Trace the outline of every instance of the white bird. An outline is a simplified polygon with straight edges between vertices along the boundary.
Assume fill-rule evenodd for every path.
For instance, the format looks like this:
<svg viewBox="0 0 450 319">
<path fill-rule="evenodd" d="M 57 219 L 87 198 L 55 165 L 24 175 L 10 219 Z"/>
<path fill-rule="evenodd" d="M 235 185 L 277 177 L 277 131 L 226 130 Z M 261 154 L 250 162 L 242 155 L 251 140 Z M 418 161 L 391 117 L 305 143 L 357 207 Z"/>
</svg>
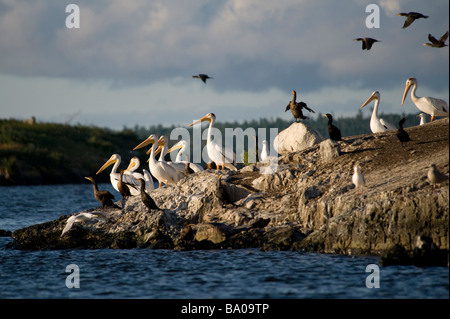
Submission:
<svg viewBox="0 0 450 319">
<path fill-rule="evenodd" d="M 148 192 L 154 190 L 154 182 L 151 175 L 147 170 L 143 169 L 143 173 L 140 173 L 136 171 L 140 166 L 140 161 L 138 157 L 133 157 L 130 161 L 129 165 L 128 166 L 124 172 L 124 174 L 131 174 L 136 180 L 143 179 L 145 182 L 145 191 Z"/>
<path fill-rule="evenodd" d="M 186 176 L 185 171 L 185 164 L 183 163 L 169 161 L 165 161 L 165 156 L 167 155 L 168 151 L 164 136 L 161 136 L 159 140 L 159 146 L 155 154 L 157 154 L 160 150 L 161 154 L 158 161 L 163 161 L 165 162 L 176 170 L 180 174 L 179 179 L 181 179 Z"/>
<path fill-rule="evenodd" d="M 226 148 L 219 144 L 214 140 L 212 140 L 212 129 L 216 118 L 214 113 L 209 113 L 206 115 L 188 126 L 190 127 L 196 124 L 205 121 L 210 122 L 207 135 L 207 152 L 210 159 L 212 161 L 216 164 L 218 170 L 221 164 L 223 170 L 225 166 L 226 167 L 232 170 L 237 170 L 233 164 L 231 164 L 235 162 L 235 153 L 231 150 Z"/>
<path fill-rule="evenodd" d="M 199 172 L 204 170 L 202 166 L 198 164 L 190 162 L 188 156 L 186 152 L 188 145 L 187 141 L 183 140 L 179 141 L 166 152 L 170 153 L 175 150 L 180 149 L 177 154 L 175 161 L 176 163 L 180 163 L 189 164 L 189 167 L 195 172 Z"/>
<path fill-rule="evenodd" d="M 442 183 L 448 180 L 449 180 L 449 176 L 446 175 L 442 173 L 436 168 L 435 164 L 431 164 L 429 171 L 428 169 L 427 177 L 429 181 L 433 186 L 434 187 L 438 184 Z"/>
<path fill-rule="evenodd" d="M 97 213 L 98 214 L 86 213 L 80 213 L 80 214 L 69 217 L 63 230 L 60 236 L 61 237 L 70 230 L 74 223 L 76 222 L 80 222 L 95 218 L 100 218 L 104 219 L 104 217 Z"/>
<path fill-rule="evenodd" d="M 118 185 L 117 185 L 120 178 L 120 172 L 117 171 L 121 163 L 121 156 L 118 154 L 113 154 L 107 162 L 97 171 L 96 175 L 97 175 L 111 165 L 114 164 L 110 174 L 110 180 L 113 187 L 119 192 Z M 140 195 L 140 185 L 136 178 L 129 174 L 123 174 L 123 182 L 135 186 L 130 188 L 131 195 L 135 196 L 136 195 Z"/>
<path fill-rule="evenodd" d="M 164 161 L 157 161 L 155 158 L 155 152 L 159 145 L 159 140 L 157 134 L 152 134 L 145 140 L 138 145 L 133 150 L 139 149 L 148 145 L 149 144 L 153 144 L 150 150 L 149 161 L 149 168 L 151 173 L 159 182 L 159 186 L 160 188 L 162 183 L 167 184 L 174 184 L 178 182 L 180 178 L 178 172 Z"/>
<path fill-rule="evenodd" d="M 420 122 L 419 125 L 423 125 L 426 124 L 426 115 L 425 113 L 421 113 L 416 116 L 420 118 Z"/>
<path fill-rule="evenodd" d="M 260 157 L 262 162 L 271 161 L 277 160 L 279 158 L 275 156 L 270 156 L 269 153 L 268 143 L 267 140 L 263 140 L 262 143 L 262 148 Z"/>
<path fill-rule="evenodd" d="M 362 174 L 358 165 L 355 165 L 354 168 L 354 173 L 352 177 L 352 181 L 358 191 L 358 189 L 360 190 L 366 186 L 364 177 Z"/>
<path fill-rule="evenodd" d="M 378 91 L 374 91 L 370 97 L 366 100 L 360 108 L 361 109 L 371 102 L 373 100 L 375 100 L 375 103 L 370 122 L 370 128 L 373 133 L 386 132 L 384 131 L 396 130 L 397 128 L 393 125 L 385 121 L 381 118 L 378 117 L 378 110 L 380 98 L 380 94 Z"/>
<path fill-rule="evenodd" d="M 444 100 L 431 97 L 420 97 L 416 96 L 416 90 L 418 86 L 418 80 L 412 77 L 407 79 L 404 92 L 402 99 L 401 105 L 403 105 L 407 94 L 412 85 L 411 95 L 411 99 L 417 108 L 421 111 L 427 114 L 431 115 L 431 121 L 433 121 L 436 116 L 449 116 L 449 108 L 447 104 Z"/>
</svg>

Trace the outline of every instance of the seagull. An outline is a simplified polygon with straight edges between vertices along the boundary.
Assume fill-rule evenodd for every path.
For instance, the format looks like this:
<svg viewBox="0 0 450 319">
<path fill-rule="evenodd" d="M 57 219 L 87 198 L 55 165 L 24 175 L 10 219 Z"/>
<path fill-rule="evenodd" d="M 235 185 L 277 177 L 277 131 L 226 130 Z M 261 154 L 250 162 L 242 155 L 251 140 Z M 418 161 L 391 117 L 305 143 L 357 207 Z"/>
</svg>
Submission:
<svg viewBox="0 0 450 319">
<path fill-rule="evenodd" d="M 431 164 L 431 166 L 429 170 L 428 171 L 427 176 L 429 181 L 433 186 L 434 187 L 438 184 L 442 183 L 448 180 L 449 180 L 449 176 L 447 176 L 439 171 L 438 170 L 435 164 Z"/>
<path fill-rule="evenodd" d="M 402 147 L 405 146 L 406 146 L 407 142 L 411 141 L 411 140 L 408 134 L 403 128 L 403 124 L 405 123 L 406 119 L 404 116 L 399 122 L 398 126 L 399 126 L 397 131 L 396 134 L 396 135 L 401 143 L 402 143 Z"/>
<path fill-rule="evenodd" d="M 425 113 L 421 113 L 416 116 L 420 118 L 420 122 L 419 125 L 423 125 L 426 124 L 426 115 Z"/>
<path fill-rule="evenodd" d="M 360 190 L 366 186 L 364 177 L 362 174 L 358 165 L 355 165 L 354 168 L 354 173 L 352 177 L 352 181 L 356 188 L 356 189 L 360 189 Z M 361 193 L 360 191 L 359 195 Z"/>
<path fill-rule="evenodd" d="M 400 13 L 396 16 L 403 16 L 407 17 L 402 28 L 404 29 L 408 27 L 410 25 L 417 19 L 423 18 L 426 19 L 429 17 L 417 12 L 409 12 L 407 13 Z"/>
<path fill-rule="evenodd" d="M 95 214 L 91 213 L 80 213 L 80 214 L 69 217 L 67 221 L 66 225 L 62 232 L 60 237 L 61 237 L 70 230 L 74 223 L 77 222 L 85 221 L 91 219 L 100 218 L 104 219 L 104 217 L 98 213 Z"/>
<path fill-rule="evenodd" d="M 448 31 L 438 40 L 433 36 L 430 34 L 428 34 L 428 38 L 431 43 L 424 43 L 425 46 L 440 48 L 447 46 L 445 43 L 448 37 Z"/>
<path fill-rule="evenodd" d="M 207 76 L 209 75 L 203 74 L 199 74 L 197 75 L 192 75 L 191 78 L 197 78 L 201 79 L 206 85 L 206 80 L 208 79 L 212 79 L 214 78 Z"/>
<path fill-rule="evenodd" d="M 366 37 L 362 38 L 357 38 L 353 40 L 356 41 L 362 41 L 362 50 L 370 50 L 372 46 L 375 42 L 382 42 L 380 41 L 372 38 Z"/>
</svg>

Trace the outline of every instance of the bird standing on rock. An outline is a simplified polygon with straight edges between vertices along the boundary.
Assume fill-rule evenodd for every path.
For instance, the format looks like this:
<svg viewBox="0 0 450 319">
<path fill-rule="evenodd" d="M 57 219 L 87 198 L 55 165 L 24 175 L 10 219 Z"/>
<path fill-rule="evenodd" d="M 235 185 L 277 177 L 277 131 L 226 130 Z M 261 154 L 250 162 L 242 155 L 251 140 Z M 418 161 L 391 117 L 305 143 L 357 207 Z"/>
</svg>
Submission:
<svg viewBox="0 0 450 319">
<path fill-rule="evenodd" d="M 365 187 L 365 180 L 363 175 L 362 174 L 358 165 L 355 165 L 354 168 L 354 173 L 352 177 L 352 181 L 358 191 L 359 188 L 360 192 L 357 194 L 361 194 L 361 189 Z"/>
<path fill-rule="evenodd" d="M 315 113 L 315 111 L 314 111 L 308 107 L 306 103 L 302 102 L 296 102 L 296 91 L 292 89 L 292 93 L 293 97 L 286 107 L 285 112 L 286 112 L 290 109 L 296 121 L 296 123 L 298 118 L 302 119 L 306 119 L 309 117 L 304 116 L 302 110 L 303 108 L 309 111 L 310 112 Z"/>
<path fill-rule="evenodd" d="M 114 197 L 109 191 L 105 190 L 100 191 L 98 188 L 96 181 L 91 177 L 85 177 L 85 179 L 89 180 L 93 184 L 94 194 L 95 198 L 102 204 L 102 207 L 111 206 L 115 206 L 113 202 Z"/>
<path fill-rule="evenodd" d="M 145 192 L 145 181 L 142 179 L 138 179 L 138 180 L 141 184 L 140 192 L 141 198 L 141 199 L 144 204 L 149 210 L 154 209 L 160 210 L 160 209 L 156 204 L 155 202 L 148 193 Z"/>
<path fill-rule="evenodd" d="M 397 131 L 396 134 L 397 137 L 402 144 L 402 146 L 406 146 L 407 142 L 411 141 L 411 140 L 408 134 L 403 128 L 403 124 L 405 123 L 406 119 L 404 116 L 399 122 L 398 126 L 399 126 Z"/>
<path fill-rule="evenodd" d="M 427 177 L 429 181 L 433 186 L 434 187 L 438 184 L 442 183 L 449 180 L 449 176 L 446 175 L 442 173 L 437 169 L 435 164 L 431 164 L 431 166 L 429 170 L 428 169 Z"/>
<path fill-rule="evenodd" d="M 331 140 L 338 141 L 342 141 L 340 129 L 336 127 L 336 126 L 332 124 L 333 120 L 333 118 L 331 114 L 327 113 L 328 114 L 321 114 L 324 116 L 328 118 L 328 132 Z"/>
</svg>

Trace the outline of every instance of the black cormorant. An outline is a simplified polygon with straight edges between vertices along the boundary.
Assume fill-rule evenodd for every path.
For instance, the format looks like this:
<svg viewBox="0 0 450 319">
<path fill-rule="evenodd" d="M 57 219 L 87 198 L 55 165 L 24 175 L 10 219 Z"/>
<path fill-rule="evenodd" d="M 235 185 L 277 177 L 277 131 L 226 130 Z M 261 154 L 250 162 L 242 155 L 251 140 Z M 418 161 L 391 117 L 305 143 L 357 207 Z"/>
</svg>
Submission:
<svg viewBox="0 0 450 319">
<path fill-rule="evenodd" d="M 408 134 L 403 128 L 403 124 L 405 123 L 406 119 L 404 116 L 399 122 L 398 129 L 396 133 L 396 135 L 401 143 L 402 143 L 402 146 L 406 146 L 407 142 L 411 141 L 411 140 Z"/>
<path fill-rule="evenodd" d="M 448 31 L 438 40 L 430 34 L 428 34 L 428 38 L 431 43 L 424 43 L 425 46 L 440 48 L 447 46 L 445 43 L 448 37 Z"/>
<path fill-rule="evenodd" d="M 143 179 L 139 178 L 138 180 L 141 184 L 140 193 L 141 199 L 144 204 L 149 210 L 153 209 L 157 209 L 160 210 L 160 209 L 156 204 L 155 202 L 148 193 L 145 192 L 145 182 Z"/>
<path fill-rule="evenodd" d="M 332 124 L 333 120 L 333 118 L 331 114 L 327 113 L 322 115 L 328 118 L 328 131 L 330 139 L 334 140 L 335 141 L 342 141 L 340 129 L 336 127 L 336 126 Z"/>
<path fill-rule="evenodd" d="M 407 13 L 399 13 L 398 16 L 403 16 L 407 17 L 402 28 L 406 28 L 413 23 L 416 19 L 423 18 L 425 19 L 429 17 L 417 12 L 409 12 Z"/>
<path fill-rule="evenodd" d="M 115 206 L 113 202 L 114 197 L 109 191 L 105 190 L 99 190 L 96 181 L 91 177 L 85 177 L 85 179 L 89 180 L 93 184 L 94 194 L 95 198 L 102 204 L 102 207 L 111 206 Z"/>
<path fill-rule="evenodd" d="M 302 110 L 303 108 L 309 111 L 310 112 L 315 113 L 315 111 L 314 111 L 308 107 L 306 103 L 302 102 L 296 102 L 296 91 L 292 90 L 293 97 L 286 107 L 285 112 L 286 112 L 290 109 L 297 123 L 297 119 L 306 119 L 309 117 L 304 116 Z"/>
<path fill-rule="evenodd" d="M 197 74 L 199 75 L 194 75 L 190 76 L 193 78 L 197 78 L 201 79 L 206 85 L 206 80 L 208 79 L 212 79 L 214 78 L 207 76 L 209 75 L 203 74 Z"/>
<path fill-rule="evenodd" d="M 356 41 L 362 41 L 362 50 L 370 50 L 372 46 L 375 42 L 382 42 L 378 40 L 371 38 L 365 37 L 363 38 L 357 38 L 353 40 Z"/>
</svg>

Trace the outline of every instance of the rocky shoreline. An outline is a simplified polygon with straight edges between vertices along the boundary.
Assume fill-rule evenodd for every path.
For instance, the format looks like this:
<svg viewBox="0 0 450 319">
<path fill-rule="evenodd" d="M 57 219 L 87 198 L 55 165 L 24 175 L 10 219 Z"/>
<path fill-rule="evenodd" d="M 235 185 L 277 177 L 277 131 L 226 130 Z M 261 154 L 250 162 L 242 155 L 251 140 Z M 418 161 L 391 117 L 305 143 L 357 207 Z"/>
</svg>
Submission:
<svg viewBox="0 0 450 319">
<path fill-rule="evenodd" d="M 448 265 L 449 237 L 449 186 L 447 182 L 437 187 L 430 185 L 426 178 L 429 166 L 434 162 L 440 171 L 448 175 L 449 163 L 449 123 L 447 118 L 423 125 L 406 129 L 413 141 L 403 148 L 393 132 L 346 137 L 338 143 L 326 139 L 304 149 L 281 155 L 277 166 L 261 163 L 249 165 L 238 171 L 220 171 L 210 170 L 190 175 L 176 184 L 153 190 L 152 197 L 162 210 L 148 210 L 137 195 L 125 201 L 116 201 L 117 208 L 93 208 L 84 212 L 97 213 L 101 217 L 74 224 L 70 231 L 61 236 L 69 215 L 61 216 L 56 220 L 13 231 L 11 247 L 16 249 L 141 248 L 186 250 L 195 249 L 225 249 L 258 248 L 262 250 L 302 250 L 324 253 L 380 256 L 380 264 Z M 351 177 L 356 162 L 360 166 L 366 179 L 366 188 L 360 195 L 352 184 Z"/>
</svg>

